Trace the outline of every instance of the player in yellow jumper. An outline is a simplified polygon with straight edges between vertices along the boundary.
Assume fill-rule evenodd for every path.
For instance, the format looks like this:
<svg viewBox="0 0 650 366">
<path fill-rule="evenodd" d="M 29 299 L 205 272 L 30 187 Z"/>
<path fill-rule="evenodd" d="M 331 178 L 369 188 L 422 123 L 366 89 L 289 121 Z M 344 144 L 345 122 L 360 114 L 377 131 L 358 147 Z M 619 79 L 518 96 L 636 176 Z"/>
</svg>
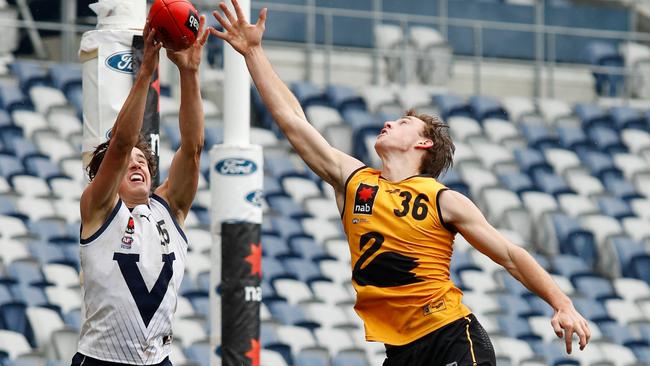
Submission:
<svg viewBox="0 0 650 366">
<path fill-rule="evenodd" d="M 212 34 L 226 41 L 245 57 L 248 68 L 266 106 L 296 151 L 315 173 L 334 187 L 351 253 L 353 285 L 357 293 L 355 309 L 364 322 L 367 340 L 386 343 L 387 358 L 383 365 L 442 365 L 496 365 L 495 354 L 486 333 L 468 308 L 461 303 L 462 293 L 450 280 L 450 261 L 455 233 L 459 232 L 477 249 L 505 268 L 517 279 L 552 306 L 555 313 L 550 323 L 558 336 L 565 338 L 567 352 L 571 353 L 573 333 L 578 336 L 580 349 L 584 349 L 591 336 L 586 320 L 576 310 L 571 301 L 558 287 L 547 272 L 523 249 L 511 243 L 489 224 L 474 204 L 461 194 L 446 188 L 435 179 L 451 165 L 454 148 L 446 127 L 439 119 L 410 111 L 401 119 L 386 122 L 375 143 L 375 148 L 382 161 L 382 171 L 366 167 L 362 162 L 333 148 L 307 120 L 300 104 L 274 71 L 261 46 L 267 10 L 262 10 L 256 25 L 247 22 L 236 0 L 232 0 L 237 16 L 230 12 L 224 3 L 219 3 L 223 15 L 215 11 L 214 15 L 224 28 L 223 32 L 211 28 Z"/>
</svg>

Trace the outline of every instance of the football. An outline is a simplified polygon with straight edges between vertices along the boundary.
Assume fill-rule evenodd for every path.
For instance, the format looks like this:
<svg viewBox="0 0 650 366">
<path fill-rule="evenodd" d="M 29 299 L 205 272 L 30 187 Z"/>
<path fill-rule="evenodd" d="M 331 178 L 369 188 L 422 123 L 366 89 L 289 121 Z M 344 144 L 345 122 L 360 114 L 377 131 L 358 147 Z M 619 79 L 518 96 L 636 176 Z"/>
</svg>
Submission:
<svg viewBox="0 0 650 366">
<path fill-rule="evenodd" d="M 179 51 L 187 48 L 195 42 L 199 29 L 199 15 L 196 9 L 190 1 L 186 0 L 155 0 L 149 11 L 148 20 L 152 28 L 156 29 L 156 40 L 162 42 L 164 48 L 174 51 Z"/>
</svg>

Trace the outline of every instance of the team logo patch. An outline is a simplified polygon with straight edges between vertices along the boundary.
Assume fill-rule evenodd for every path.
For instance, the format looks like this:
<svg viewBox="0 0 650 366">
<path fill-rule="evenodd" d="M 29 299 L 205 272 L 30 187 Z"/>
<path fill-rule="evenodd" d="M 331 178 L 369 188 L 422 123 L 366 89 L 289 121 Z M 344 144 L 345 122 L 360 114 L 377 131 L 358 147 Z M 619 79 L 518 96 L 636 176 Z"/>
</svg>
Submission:
<svg viewBox="0 0 650 366">
<path fill-rule="evenodd" d="M 133 239 L 132 235 L 134 234 L 135 230 L 135 226 L 134 222 L 133 217 L 129 217 L 129 219 L 125 231 L 124 235 L 121 240 L 122 243 L 121 246 L 122 249 L 131 249 L 132 243 L 133 243 Z"/>
<path fill-rule="evenodd" d="M 362 214 L 371 215 L 374 202 L 378 190 L 378 186 L 373 186 L 360 183 L 357 189 L 355 196 L 353 214 Z"/>
<path fill-rule="evenodd" d="M 440 300 L 437 302 L 432 302 L 424 306 L 423 307 L 423 315 L 426 316 L 436 312 L 438 312 L 446 309 L 446 306 L 444 300 Z"/>
</svg>

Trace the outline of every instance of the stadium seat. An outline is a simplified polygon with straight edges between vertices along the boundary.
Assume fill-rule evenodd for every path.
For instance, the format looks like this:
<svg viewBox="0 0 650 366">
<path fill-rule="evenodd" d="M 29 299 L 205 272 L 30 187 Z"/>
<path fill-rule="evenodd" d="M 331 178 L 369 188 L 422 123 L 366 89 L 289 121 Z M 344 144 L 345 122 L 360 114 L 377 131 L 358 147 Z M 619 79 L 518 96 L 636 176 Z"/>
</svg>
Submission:
<svg viewBox="0 0 650 366">
<path fill-rule="evenodd" d="M 49 76 L 46 69 L 42 65 L 41 63 L 29 60 L 22 61 L 15 61 L 10 65 L 13 72 L 18 78 L 21 89 L 26 93 L 34 86 L 39 85 L 46 85 L 50 83 Z"/>
<path fill-rule="evenodd" d="M 537 104 L 539 110 L 547 123 L 554 124 L 560 118 L 570 116 L 572 115 L 572 110 L 567 102 L 555 99 L 538 99 Z"/>
<path fill-rule="evenodd" d="M 19 87 L 5 84 L 0 86 L 0 107 L 10 113 L 14 111 L 21 110 L 30 110 L 32 107 L 28 100 L 22 92 Z"/>
<path fill-rule="evenodd" d="M 370 366 L 364 352 L 360 351 L 344 351 L 336 354 L 332 359 L 332 366 Z"/>
<path fill-rule="evenodd" d="M 598 261 L 598 250 L 593 233 L 585 230 L 585 226 L 575 219 L 569 216 L 561 214 L 552 214 L 551 219 L 554 231 L 556 234 L 560 252 L 564 254 L 570 254 L 580 257 L 593 269 Z M 549 253 L 557 253 L 553 248 L 549 248 Z"/>
<path fill-rule="evenodd" d="M 520 119 L 524 116 L 535 115 L 537 112 L 536 107 L 532 99 L 524 97 L 518 96 L 511 96 L 503 98 L 502 103 L 504 108 L 508 113 L 512 121 L 516 123 L 520 123 Z"/>
<path fill-rule="evenodd" d="M 610 193 L 616 197 L 621 198 L 625 200 L 630 200 L 644 197 L 640 193 L 636 191 L 635 187 L 630 182 L 619 176 L 611 176 L 606 176 L 603 180 L 604 186 Z"/>
<path fill-rule="evenodd" d="M 486 118 L 483 123 L 485 133 L 492 142 L 503 145 L 509 148 L 509 149 L 520 148 L 524 146 L 525 142 L 516 127 L 512 122 L 506 120 L 491 118 Z"/>
<path fill-rule="evenodd" d="M 260 354 L 260 366 L 288 366 L 287 362 L 280 353 L 272 350 L 266 349 L 261 349 Z"/>
<path fill-rule="evenodd" d="M 612 158 L 610 155 L 601 152 L 591 151 L 584 151 L 578 153 L 582 162 L 590 169 L 591 173 L 603 180 L 607 177 L 615 176 L 616 177 L 622 177 L 622 172 L 616 167 Z"/>
<path fill-rule="evenodd" d="M 320 327 L 320 323 L 315 320 L 310 318 L 305 314 L 300 306 L 290 304 L 286 301 L 276 300 L 278 301 L 265 302 L 271 312 L 271 314 L 280 324 L 300 326 L 309 329 L 314 329 Z"/>
<path fill-rule="evenodd" d="M 452 116 L 447 119 L 451 136 L 454 141 L 468 142 L 486 140 L 481 125 L 473 118 L 462 116 Z"/>
<path fill-rule="evenodd" d="M 548 148 L 555 148 L 559 147 L 559 141 L 555 131 L 543 124 L 537 123 L 525 123 L 520 126 L 523 135 L 526 139 L 530 147 L 541 150 L 544 150 Z"/>
<path fill-rule="evenodd" d="M 453 94 L 442 94 L 434 97 L 435 102 L 440 110 L 441 117 L 445 120 L 452 116 L 456 116 L 473 117 L 474 115 L 472 111 L 470 106 L 458 96 Z"/>
<path fill-rule="evenodd" d="M 32 350 L 29 344 L 23 335 L 24 334 L 19 333 L 9 330 L 4 330 L 0 329 L 0 351 L 4 352 L 8 354 L 10 360 L 16 359 L 19 355 L 28 353 Z"/>
<path fill-rule="evenodd" d="M 78 330 L 66 329 L 61 329 L 53 332 L 51 337 L 52 347 L 54 348 L 57 360 L 61 360 L 62 362 L 66 362 L 72 359 L 77 350 L 79 335 Z"/>
<path fill-rule="evenodd" d="M 616 344 L 612 343 L 603 343 L 598 345 L 598 349 L 599 348 L 604 359 L 613 363 L 617 366 L 620 366 L 628 364 L 633 364 L 637 362 L 636 356 L 634 354 L 630 349 L 621 345 Z"/>
<path fill-rule="evenodd" d="M 49 308 L 37 307 L 28 307 L 26 310 L 26 314 L 34 334 L 35 346 L 43 350 L 47 354 L 49 354 L 51 345 L 51 338 L 54 331 L 61 329 L 65 327 L 63 321 L 57 312 Z"/>
<path fill-rule="evenodd" d="M 646 118 L 637 110 L 624 106 L 618 106 L 610 108 L 609 112 L 615 127 L 619 130 L 628 129 L 626 128 L 645 130 L 647 129 L 647 125 Z"/>
<path fill-rule="evenodd" d="M 493 337 L 492 341 L 499 365 L 503 364 L 508 361 L 509 361 L 511 365 L 522 365 L 527 359 L 531 359 L 536 356 L 530 346 L 526 341 L 510 337 L 500 336 L 498 337 Z"/>
<path fill-rule="evenodd" d="M 574 107 L 575 113 L 581 121 L 583 129 L 587 131 L 596 126 L 602 126 L 606 127 L 611 126 L 612 123 L 611 118 L 606 110 L 595 104 L 587 103 L 577 103 Z"/>
<path fill-rule="evenodd" d="M 28 309 L 27 304 L 20 302 L 11 302 L 0 305 L 0 322 L 1 326 L 0 328 L 19 333 L 25 336 L 26 339 L 32 347 L 36 347 L 37 345 L 33 327 L 28 319 L 26 310 Z"/>
<path fill-rule="evenodd" d="M 474 114 L 474 118 L 481 122 L 482 122 L 487 118 L 497 118 L 501 119 L 508 120 L 509 118 L 507 111 L 502 107 L 498 101 L 492 98 L 484 96 L 476 95 L 471 97 L 470 96 L 468 103 Z"/>
<path fill-rule="evenodd" d="M 592 142 L 595 147 L 602 151 L 612 155 L 618 153 L 627 153 L 627 148 L 621 141 L 619 137 L 617 132 L 610 128 L 606 127 L 597 126 L 588 130 L 588 135 Z"/>
<path fill-rule="evenodd" d="M 308 283 L 312 281 L 318 280 L 327 279 L 324 275 L 320 270 L 319 266 L 310 260 L 303 259 L 297 258 L 287 258 L 283 260 L 284 266 L 288 273 L 292 275 L 299 280 Z M 321 263 L 328 262 L 326 261 L 321 261 Z"/>
<path fill-rule="evenodd" d="M 80 65 L 72 63 L 66 64 L 59 64 L 51 65 L 49 70 L 49 74 L 52 81 L 54 85 L 59 89 L 65 93 L 73 86 L 80 86 L 82 82 L 82 71 Z"/>
<path fill-rule="evenodd" d="M 325 106 L 329 105 L 326 94 L 317 86 L 309 82 L 296 82 L 291 85 L 291 89 L 293 93 L 301 104 L 303 108 L 316 105 Z"/>
<path fill-rule="evenodd" d="M 575 287 L 583 296 L 592 298 L 601 301 L 618 297 L 610 281 L 601 277 L 593 275 L 585 275 L 583 276 L 573 276 L 571 280 Z"/>
<path fill-rule="evenodd" d="M 330 356 L 328 351 L 323 349 L 303 349 L 296 355 L 294 366 L 330 366 Z"/>
<path fill-rule="evenodd" d="M 337 85 L 331 84 L 326 87 L 325 92 L 330 102 L 330 105 L 342 113 L 346 110 L 366 110 L 366 102 L 357 91 L 350 87 L 345 85 Z"/>
<path fill-rule="evenodd" d="M 356 351 L 360 350 L 358 346 L 355 345 L 352 338 L 347 330 L 335 328 L 319 328 L 314 330 L 314 335 L 318 345 L 322 346 L 329 350 L 331 355 L 335 355 L 343 351 Z"/>
<path fill-rule="evenodd" d="M 322 300 L 326 303 L 334 305 L 341 304 L 346 304 L 348 305 L 354 302 L 352 295 L 348 292 L 345 289 L 340 283 L 335 283 L 328 281 L 313 281 L 310 285 L 314 294 L 318 298 Z M 348 275 L 348 281 L 350 276 Z"/>
<path fill-rule="evenodd" d="M 621 138 L 632 154 L 641 155 L 650 150 L 650 132 L 634 129 L 625 129 L 621 131 Z"/>
<path fill-rule="evenodd" d="M 288 196 L 284 194 L 281 193 L 277 194 L 270 194 L 265 196 L 265 199 L 273 213 L 284 216 L 292 218 L 299 218 L 304 217 L 305 213 L 302 207 L 299 202 Z"/>
<path fill-rule="evenodd" d="M 586 215 L 599 214 L 600 211 L 597 205 L 589 198 L 585 195 L 571 194 L 563 194 L 558 199 L 559 205 L 565 213 L 573 217 L 577 217 Z"/>
<path fill-rule="evenodd" d="M 611 197 L 602 197 L 598 199 L 598 205 L 601 211 L 604 215 L 611 216 L 619 220 L 621 220 L 627 217 L 633 217 L 634 214 L 631 208 L 627 202 L 619 198 Z"/>
<path fill-rule="evenodd" d="M 542 339 L 539 335 L 535 334 L 526 318 L 519 317 L 512 314 L 502 315 L 497 316 L 500 327 L 504 331 L 505 336 L 526 341 L 537 341 Z M 524 304 L 526 300 L 521 299 Z"/>
<path fill-rule="evenodd" d="M 305 282 L 295 280 L 291 279 L 277 279 L 273 281 L 273 286 L 276 290 L 276 294 L 286 299 L 290 304 L 295 305 L 307 301 L 312 300 L 313 296 L 311 291 Z"/>
<path fill-rule="evenodd" d="M 321 197 L 312 197 L 310 198 L 306 197 L 303 201 L 303 205 L 307 213 L 314 217 L 331 220 L 340 218 L 340 214 L 337 206 L 335 201 L 329 198 Z"/>
<path fill-rule="evenodd" d="M 559 138 L 561 146 L 566 149 L 578 152 L 583 151 L 588 151 L 593 149 L 593 145 L 585 133 L 581 128 L 575 127 L 557 127 L 557 134 Z"/>
<path fill-rule="evenodd" d="M 542 172 L 553 173 L 553 169 L 546 160 L 543 154 L 538 150 L 530 148 L 526 148 L 524 149 L 514 149 L 514 155 L 516 160 L 521 170 L 525 173 L 532 176 L 537 172 Z"/>
<path fill-rule="evenodd" d="M 485 143 L 476 143 L 472 145 L 472 147 L 475 153 L 482 162 L 485 168 L 489 169 L 497 173 L 501 173 L 515 171 L 518 169 L 512 152 L 502 146 L 496 144 L 484 142 Z"/>
<path fill-rule="evenodd" d="M 605 301 L 605 306 L 611 316 L 616 319 L 618 324 L 627 326 L 629 324 L 636 322 L 641 322 L 646 321 L 645 316 L 639 307 L 634 302 L 623 299 L 610 299 Z M 627 343 L 627 341 L 616 341 L 616 343 L 623 344 Z M 603 328 L 601 324 L 601 329 Z"/>
<path fill-rule="evenodd" d="M 310 197 L 321 196 L 322 192 L 318 186 L 313 180 L 299 176 L 286 176 L 280 179 L 284 191 L 288 193 L 295 201 L 302 204 L 305 198 Z"/>
<path fill-rule="evenodd" d="M 606 192 L 602 182 L 597 178 L 581 171 L 570 171 L 565 174 L 566 180 L 570 188 L 574 191 L 581 196 L 586 197 L 594 197 L 602 195 Z"/>
<path fill-rule="evenodd" d="M 262 234 L 261 239 L 262 246 L 263 252 L 263 256 L 268 257 L 280 257 L 292 255 L 291 250 L 287 244 L 285 240 L 278 236 L 269 234 Z"/>
<path fill-rule="evenodd" d="M 563 194 L 573 193 L 572 189 L 562 177 L 555 174 L 543 172 L 538 172 L 533 176 L 533 180 L 535 184 L 541 191 L 552 195 L 557 197 Z"/>
<path fill-rule="evenodd" d="M 606 321 L 613 321 L 615 320 L 611 317 L 602 303 L 593 299 L 584 298 L 578 297 L 574 297 L 572 300 L 576 309 L 587 319 L 592 321 L 598 323 Z"/>
<path fill-rule="evenodd" d="M 52 110 L 56 108 L 64 108 L 67 104 L 67 100 L 64 94 L 58 89 L 46 86 L 33 86 L 28 93 L 30 98 L 35 105 L 36 111 L 45 116 Z"/>
</svg>

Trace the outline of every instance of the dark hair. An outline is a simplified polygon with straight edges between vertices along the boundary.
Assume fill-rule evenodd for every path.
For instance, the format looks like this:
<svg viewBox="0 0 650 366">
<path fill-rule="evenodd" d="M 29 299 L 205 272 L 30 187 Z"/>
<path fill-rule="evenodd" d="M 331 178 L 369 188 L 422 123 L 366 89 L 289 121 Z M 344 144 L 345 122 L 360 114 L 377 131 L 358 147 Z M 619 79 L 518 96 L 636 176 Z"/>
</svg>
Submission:
<svg viewBox="0 0 650 366">
<path fill-rule="evenodd" d="M 426 174 L 437 178 L 449 168 L 453 165 L 453 156 L 455 151 L 455 147 L 449 134 L 448 127 L 439 117 L 426 114 L 419 114 L 413 109 L 406 111 L 406 116 L 415 117 L 423 121 L 425 124 L 422 134 L 425 137 L 432 140 L 433 144 L 428 150 L 427 148 L 420 167 L 420 174 Z"/>
<path fill-rule="evenodd" d="M 90 181 L 92 181 L 95 177 L 104 158 L 106 152 L 111 141 L 111 137 L 107 140 L 96 147 L 92 155 L 92 157 L 86 169 Z M 153 177 L 156 173 L 156 165 L 157 163 L 153 153 L 148 143 L 141 134 L 135 147 L 142 151 L 147 161 L 149 173 Z"/>
</svg>

